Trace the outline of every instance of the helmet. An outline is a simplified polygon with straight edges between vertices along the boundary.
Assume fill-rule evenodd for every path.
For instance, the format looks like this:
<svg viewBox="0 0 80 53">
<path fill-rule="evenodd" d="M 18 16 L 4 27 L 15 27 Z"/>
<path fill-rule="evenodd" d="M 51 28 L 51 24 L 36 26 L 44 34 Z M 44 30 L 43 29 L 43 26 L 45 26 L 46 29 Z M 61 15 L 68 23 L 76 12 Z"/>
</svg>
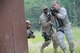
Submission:
<svg viewBox="0 0 80 53">
<path fill-rule="evenodd" d="M 28 20 L 26 20 L 26 23 L 30 24 L 32 23 Z"/>
<path fill-rule="evenodd" d="M 47 6 L 43 6 L 42 9 L 42 10 L 47 9 L 49 8 Z"/>
</svg>

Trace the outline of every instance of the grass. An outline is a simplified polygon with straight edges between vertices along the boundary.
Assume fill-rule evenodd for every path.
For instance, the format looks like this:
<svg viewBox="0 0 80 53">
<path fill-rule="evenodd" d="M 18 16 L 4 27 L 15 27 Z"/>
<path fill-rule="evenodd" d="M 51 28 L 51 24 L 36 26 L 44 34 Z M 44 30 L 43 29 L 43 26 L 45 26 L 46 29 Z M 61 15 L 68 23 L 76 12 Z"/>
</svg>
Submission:
<svg viewBox="0 0 80 53">
<path fill-rule="evenodd" d="M 73 28 L 72 30 L 73 38 L 75 41 L 80 40 L 80 28 Z"/>
<path fill-rule="evenodd" d="M 35 39 L 29 39 L 29 53 L 40 53 L 40 50 L 39 52 L 40 48 L 41 45 L 44 41 L 43 37 L 42 37 L 40 32 L 39 31 L 35 31 L 35 33 L 33 33 L 37 36 L 36 37 Z M 75 44 L 75 53 L 80 53 L 80 28 L 73 28 L 72 31 L 73 37 Z M 54 51 L 52 44 L 49 45 L 49 46 L 44 49 L 44 53 L 53 53 Z M 58 53 L 62 53 L 62 51 L 59 46 L 58 51 Z M 69 53 L 69 49 L 67 46 L 67 52 Z M 67 45 L 68 46 L 68 43 L 66 43 Z"/>
</svg>

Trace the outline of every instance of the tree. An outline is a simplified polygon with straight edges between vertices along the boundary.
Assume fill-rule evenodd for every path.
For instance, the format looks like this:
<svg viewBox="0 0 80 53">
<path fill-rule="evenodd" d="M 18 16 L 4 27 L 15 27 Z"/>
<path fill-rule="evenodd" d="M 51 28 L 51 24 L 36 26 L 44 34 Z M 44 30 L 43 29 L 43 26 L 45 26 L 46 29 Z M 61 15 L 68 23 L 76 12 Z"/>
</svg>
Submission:
<svg viewBox="0 0 80 53">
<path fill-rule="evenodd" d="M 51 4 L 53 0 L 24 0 L 25 8 L 25 18 L 31 21 L 33 25 L 33 27 L 38 29 L 39 27 L 38 23 L 39 19 L 39 17 L 41 14 L 42 10 L 42 6 L 47 5 L 50 9 L 51 5 Z M 54 0 L 57 1 L 62 5 L 60 6 L 64 6 L 67 10 L 69 18 L 72 24 L 72 26 L 76 27 L 74 26 L 80 26 L 80 17 L 79 19 L 80 15 L 80 9 L 79 4 L 80 6 L 80 0 Z M 35 24 L 36 24 L 36 25 L 35 26 Z"/>
</svg>

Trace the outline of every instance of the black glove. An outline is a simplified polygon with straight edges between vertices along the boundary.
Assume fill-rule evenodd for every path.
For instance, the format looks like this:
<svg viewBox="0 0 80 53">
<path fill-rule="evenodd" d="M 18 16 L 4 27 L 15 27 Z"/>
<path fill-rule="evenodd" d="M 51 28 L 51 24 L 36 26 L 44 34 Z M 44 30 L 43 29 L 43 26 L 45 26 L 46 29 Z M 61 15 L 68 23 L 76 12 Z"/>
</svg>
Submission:
<svg viewBox="0 0 80 53">
<path fill-rule="evenodd" d="M 56 16 L 56 15 L 58 12 L 59 11 L 51 8 L 50 11 L 52 15 L 52 16 Z"/>
</svg>

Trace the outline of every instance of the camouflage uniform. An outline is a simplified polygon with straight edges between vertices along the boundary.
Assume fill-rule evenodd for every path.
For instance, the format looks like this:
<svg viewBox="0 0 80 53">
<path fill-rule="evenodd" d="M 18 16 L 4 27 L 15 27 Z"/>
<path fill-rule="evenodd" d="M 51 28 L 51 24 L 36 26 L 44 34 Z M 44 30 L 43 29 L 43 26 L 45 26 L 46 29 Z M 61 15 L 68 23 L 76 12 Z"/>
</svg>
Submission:
<svg viewBox="0 0 80 53">
<path fill-rule="evenodd" d="M 66 53 L 66 47 L 64 41 L 64 34 L 65 34 L 68 42 L 71 53 L 73 53 L 74 49 L 74 44 L 72 39 L 71 28 L 71 23 L 69 21 L 67 13 L 65 8 L 64 7 L 60 7 L 59 12 L 60 13 L 57 13 L 58 18 L 62 20 L 60 21 L 56 19 L 56 23 L 57 35 L 59 40 L 60 46 L 64 52 L 65 53 Z M 63 26 L 60 26 L 61 23 Z"/>
<path fill-rule="evenodd" d="M 31 29 L 31 22 L 28 20 L 26 20 L 26 24 L 27 32 L 27 38 L 35 38 L 35 36 L 32 30 Z"/>
<path fill-rule="evenodd" d="M 58 44 L 58 40 L 54 30 L 50 28 L 52 27 L 49 25 L 53 22 L 49 21 L 47 23 L 48 18 L 43 12 L 41 16 L 40 15 L 40 20 L 39 20 L 41 28 L 42 36 L 43 36 L 45 40 L 40 49 L 40 52 L 43 53 L 44 48 L 48 46 L 50 43 L 52 39 L 54 49 L 54 53 L 58 52 L 57 51 Z M 53 20 L 54 20 L 54 19 L 53 18 Z"/>
</svg>

